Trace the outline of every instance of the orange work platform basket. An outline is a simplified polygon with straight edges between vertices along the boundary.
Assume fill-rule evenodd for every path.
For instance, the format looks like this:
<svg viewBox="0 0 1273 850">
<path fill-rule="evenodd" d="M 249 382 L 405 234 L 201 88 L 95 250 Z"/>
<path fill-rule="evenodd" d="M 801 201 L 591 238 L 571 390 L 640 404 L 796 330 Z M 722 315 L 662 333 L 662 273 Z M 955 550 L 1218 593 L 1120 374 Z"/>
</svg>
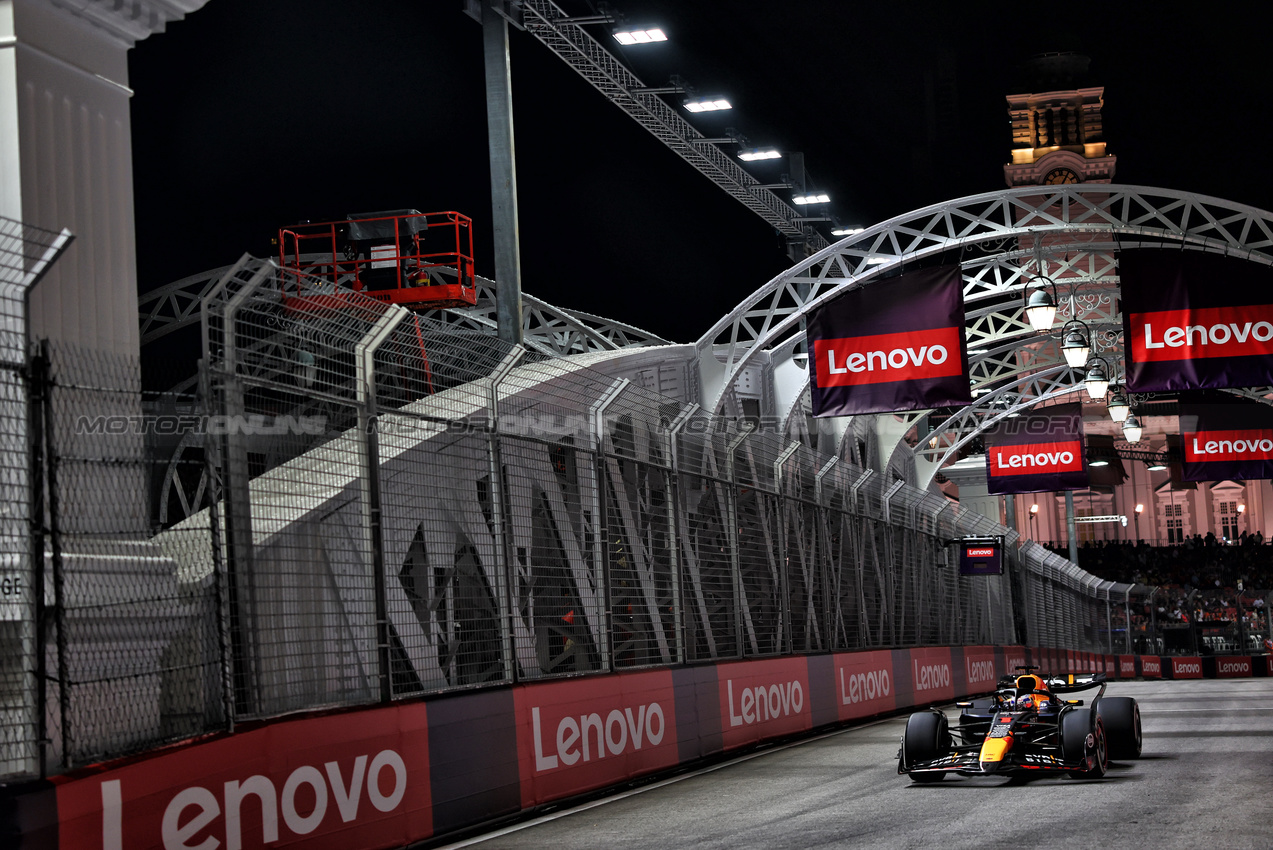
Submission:
<svg viewBox="0 0 1273 850">
<path fill-rule="evenodd" d="M 475 300 L 471 219 L 454 211 L 423 213 L 408 209 L 349 215 L 342 221 L 297 224 L 278 230 L 279 262 L 283 269 L 318 279 L 322 286 L 303 286 L 299 277 L 284 281 L 284 306 L 292 310 L 329 309 L 344 300 L 343 294 L 353 291 L 364 297 L 400 305 L 413 310 L 475 306 Z"/>
</svg>

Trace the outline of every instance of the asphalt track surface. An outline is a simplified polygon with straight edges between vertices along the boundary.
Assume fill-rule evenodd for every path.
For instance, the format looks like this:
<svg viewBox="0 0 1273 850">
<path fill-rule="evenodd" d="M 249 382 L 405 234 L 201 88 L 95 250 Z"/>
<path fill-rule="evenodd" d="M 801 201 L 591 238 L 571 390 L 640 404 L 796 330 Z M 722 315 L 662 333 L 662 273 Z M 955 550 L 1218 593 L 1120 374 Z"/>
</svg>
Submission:
<svg viewBox="0 0 1273 850">
<path fill-rule="evenodd" d="M 504 848 L 698 848 L 853 847 L 884 848 L 1037 848 L 1043 846 L 1177 848 L 1273 848 L 1273 679 L 1112 682 L 1106 696 L 1134 696 L 1141 705 L 1144 734 L 1143 756 L 1137 761 L 1113 762 L 1104 780 L 1060 778 L 1021 780 L 953 777 L 932 785 L 919 785 L 896 773 L 896 757 L 906 717 L 896 717 L 749 754 L 739 759 L 513 825 L 447 847 Z M 953 723 L 959 714 L 953 705 L 944 707 Z"/>
</svg>

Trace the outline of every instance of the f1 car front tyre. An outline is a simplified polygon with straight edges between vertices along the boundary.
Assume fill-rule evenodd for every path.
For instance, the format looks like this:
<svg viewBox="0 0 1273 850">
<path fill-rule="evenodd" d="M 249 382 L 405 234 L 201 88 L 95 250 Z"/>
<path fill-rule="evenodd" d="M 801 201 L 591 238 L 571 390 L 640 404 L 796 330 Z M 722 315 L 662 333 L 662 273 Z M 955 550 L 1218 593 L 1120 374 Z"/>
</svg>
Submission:
<svg viewBox="0 0 1273 850">
<path fill-rule="evenodd" d="M 912 713 L 907 722 L 904 738 L 904 746 L 907 764 L 930 761 L 948 753 L 950 748 L 950 738 L 947 721 L 944 715 L 934 712 Z M 945 772 L 908 772 L 909 777 L 916 782 L 931 782 L 940 781 L 945 777 Z"/>
<path fill-rule="evenodd" d="M 1093 767 L 1071 771 L 1071 776 L 1078 778 L 1100 778 L 1105 775 L 1108 765 L 1108 748 L 1105 728 L 1098 713 L 1093 726 L 1092 710 L 1084 708 L 1065 711 L 1060 720 L 1060 741 L 1064 760 L 1069 764 L 1080 763 L 1085 764 L 1089 754 L 1095 756 Z M 1090 748 L 1087 741 L 1089 733 L 1093 738 Z"/>
<path fill-rule="evenodd" d="M 1140 757 L 1142 749 L 1142 729 L 1139 708 L 1135 699 L 1128 697 L 1106 697 L 1098 700 L 1096 709 L 1104 724 L 1108 742 L 1109 756 L 1115 759 L 1136 759 Z"/>
</svg>

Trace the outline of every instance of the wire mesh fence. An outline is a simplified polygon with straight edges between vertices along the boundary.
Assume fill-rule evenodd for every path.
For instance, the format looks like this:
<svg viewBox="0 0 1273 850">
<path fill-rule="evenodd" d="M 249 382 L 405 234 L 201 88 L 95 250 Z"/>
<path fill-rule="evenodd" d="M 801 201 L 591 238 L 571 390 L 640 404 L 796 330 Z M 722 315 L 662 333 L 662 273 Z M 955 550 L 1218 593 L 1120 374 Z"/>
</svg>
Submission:
<svg viewBox="0 0 1273 850">
<path fill-rule="evenodd" d="M 697 661 L 887 647 L 1018 643 L 1109 651 L 1111 606 L 1132 591 L 1098 582 L 1040 547 L 1015 548 L 1015 535 L 984 517 L 749 421 L 715 416 L 597 367 L 607 354 L 548 357 L 244 257 L 204 300 L 204 375 L 199 398 L 142 398 L 133 365 L 57 346 L 0 378 L 0 414 L 17 505 L 40 503 L 45 571 L 15 566 L 26 581 L 48 578 L 46 613 L 33 602 L 2 624 L 19 660 L 3 670 L 5 693 L 41 693 L 28 707 L 6 701 L 4 776 L 33 774 L 37 740 L 48 738 L 56 769 L 286 712 L 375 703 L 472 687 Z M 960 577 L 948 545 L 961 536 L 1005 534 L 1010 563 L 1003 576 Z M 10 531 L 15 560 L 31 540 L 21 509 Z M 41 452 L 31 453 L 25 435 L 30 412 L 38 409 Z M 33 457 L 41 459 L 40 488 L 22 491 Z"/>
</svg>

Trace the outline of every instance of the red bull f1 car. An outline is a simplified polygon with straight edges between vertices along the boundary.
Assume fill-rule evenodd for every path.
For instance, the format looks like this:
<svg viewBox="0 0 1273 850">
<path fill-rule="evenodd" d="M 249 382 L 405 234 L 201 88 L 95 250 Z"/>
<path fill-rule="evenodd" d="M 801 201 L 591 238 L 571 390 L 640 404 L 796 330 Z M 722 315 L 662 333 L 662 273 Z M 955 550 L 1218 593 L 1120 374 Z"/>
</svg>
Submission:
<svg viewBox="0 0 1273 850">
<path fill-rule="evenodd" d="M 1141 755 L 1142 735 L 1139 707 L 1132 697 L 1104 697 L 1106 682 L 1105 674 L 1054 676 L 1046 678 L 1036 674 L 1038 667 L 1018 667 L 1020 675 L 1001 678 L 992 697 L 957 703 L 961 710 L 959 725 L 950 728 L 945 714 L 937 709 L 910 714 L 902 741 L 898 771 L 918 782 L 940 781 L 949 773 L 967 776 L 1065 774 L 1080 778 L 1099 778 L 1105 775 L 1110 759 L 1135 759 Z M 1082 699 L 1067 699 L 1064 695 L 1100 688 L 1087 707 Z"/>
</svg>

